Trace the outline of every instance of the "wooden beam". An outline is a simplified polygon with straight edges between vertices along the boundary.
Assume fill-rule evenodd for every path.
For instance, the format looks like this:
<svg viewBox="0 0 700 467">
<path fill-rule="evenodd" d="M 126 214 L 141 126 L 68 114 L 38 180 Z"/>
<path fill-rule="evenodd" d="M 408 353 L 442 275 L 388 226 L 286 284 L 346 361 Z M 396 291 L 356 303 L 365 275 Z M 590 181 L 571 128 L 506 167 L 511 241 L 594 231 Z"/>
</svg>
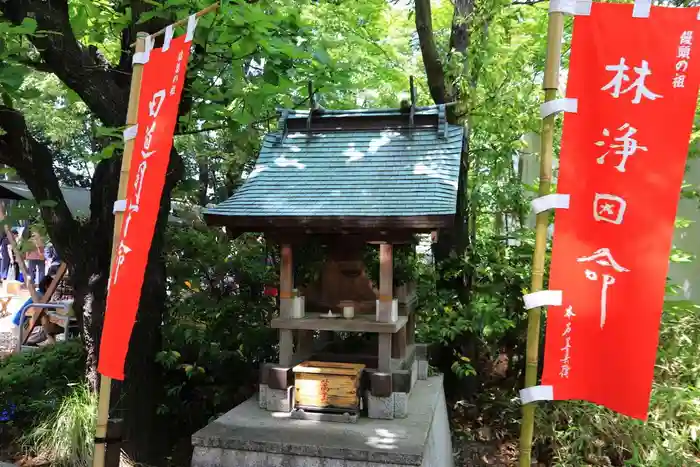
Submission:
<svg viewBox="0 0 700 467">
<path fill-rule="evenodd" d="M 406 230 L 416 233 L 429 233 L 433 230 L 454 227 L 455 215 L 389 216 L 306 216 L 302 217 L 294 216 L 231 216 L 219 214 L 205 214 L 204 218 L 208 225 L 225 227 L 253 232 L 267 232 L 277 229 L 299 229 L 307 233 L 338 233 L 365 232 L 371 229 L 374 233 L 384 230 Z"/>
<path fill-rule="evenodd" d="M 397 230 L 395 229 L 378 231 L 340 231 L 333 233 L 318 233 L 311 230 L 288 228 L 283 229 L 271 229 L 265 233 L 265 238 L 273 243 L 282 244 L 289 244 L 293 246 L 308 244 L 322 244 L 327 245 L 332 243 L 349 241 L 372 244 L 390 243 L 395 245 L 400 244 L 418 244 L 415 232 L 408 230 Z M 237 231 L 238 235 L 242 231 Z"/>
</svg>

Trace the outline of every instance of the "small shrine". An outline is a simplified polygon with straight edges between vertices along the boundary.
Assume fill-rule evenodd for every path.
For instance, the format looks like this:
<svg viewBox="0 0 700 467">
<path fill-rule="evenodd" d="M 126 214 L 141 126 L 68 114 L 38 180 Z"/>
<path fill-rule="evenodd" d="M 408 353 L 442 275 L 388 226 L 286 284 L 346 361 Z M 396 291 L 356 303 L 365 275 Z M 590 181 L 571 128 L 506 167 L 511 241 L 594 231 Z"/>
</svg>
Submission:
<svg viewBox="0 0 700 467">
<path fill-rule="evenodd" d="M 289 414 L 293 418 L 338 422 L 357 422 L 358 418 L 387 419 L 406 417 L 415 381 L 428 378 L 426 347 L 414 342 L 414 285 L 394 283 L 394 249 L 415 243 L 415 234 L 436 232 L 453 227 L 464 128 L 446 123 L 445 106 L 417 107 L 411 103 L 400 109 L 329 111 L 314 106 L 308 111 L 281 110 L 277 131 L 265 136 L 256 164 L 234 196 L 204 213 L 207 224 L 226 227 L 227 233 L 260 232 L 280 246 L 279 314 L 270 324 L 279 331 L 279 361 L 262 367 L 258 404 L 263 411 Z M 294 269 L 295 251 L 311 242 L 325 245 L 326 258 L 317 279 L 311 283 L 296 283 Z M 369 278 L 363 256 L 369 244 L 378 248 L 379 274 L 374 282 Z M 362 333 L 365 338 L 360 346 L 343 346 L 338 334 Z"/>
</svg>

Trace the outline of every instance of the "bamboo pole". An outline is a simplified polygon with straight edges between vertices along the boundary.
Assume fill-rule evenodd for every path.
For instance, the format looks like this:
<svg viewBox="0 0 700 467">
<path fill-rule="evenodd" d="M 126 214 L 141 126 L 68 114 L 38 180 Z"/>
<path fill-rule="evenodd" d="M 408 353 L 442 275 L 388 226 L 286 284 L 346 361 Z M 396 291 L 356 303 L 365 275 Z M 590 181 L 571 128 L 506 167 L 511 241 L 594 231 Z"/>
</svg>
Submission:
<svg viewBox="0 0 700 467">
<path fill-rule="evenodd" d="M 564 15 L 560 12 L 550 12 L 548 26 L 546 62 L 543 83 L 545 102 L 556 99 L 558 90 L 564 20 Z M 528 319 L 525 383 L 525 388 L 537 385 L 539 342 L 541 319 L 541 307 L 529 310 Z M 555 125 L 555 113 L 543 119 L 541 140 L 539 196 L 544 196 L 550 193 L 551 186 L 553 151 L 553 141 Z M 545 211 L 538 214 L 536 220 L 536 236 L 532 267 L 531 293 L 542 290 L 543 284 L 549 212 Z M 520 450 L 519 467 L 530 467 L 534 426 L 535 403 L 523 404 L 520 438 Z"/>
<path fill-rule="evenodd" d="M 93 461 L 93 467 L 105 467 L 106 444 L 105 439 L 107 435 L 111 389 L 111 377 L 101 376 L 100 381 L 95 446 Z M 143 64 L 134 63 L 133 67 L 126 122 L 128 126 L 137 125 L 139 99 L 143 70 Z M 125 199 L 126 195 L 130 169 L 135 142 L 134 138 L 125 142 L 121 166 L 117 200 Z M 114 267 L 124 214 L 118 211 L 115 215 L 111 261 L 111 271 Z M 135 52 L 144 52 L 146 48 L 147 33 L 138 32 Z"/>
</svg>

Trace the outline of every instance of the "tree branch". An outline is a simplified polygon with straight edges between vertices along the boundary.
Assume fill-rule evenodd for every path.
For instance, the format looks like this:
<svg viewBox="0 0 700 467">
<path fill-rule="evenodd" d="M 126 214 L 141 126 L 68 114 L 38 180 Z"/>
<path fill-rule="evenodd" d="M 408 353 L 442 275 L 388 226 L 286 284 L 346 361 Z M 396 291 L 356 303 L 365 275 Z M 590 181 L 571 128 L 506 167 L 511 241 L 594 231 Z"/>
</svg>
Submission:
<svg viewBox="0 0 700 467">
<path fill-rule="evenodd" d="M 8 59 L 20 64 L 26 66 L 35 70 L 39 72 L 46 73 L 53 73 L 50 67 L 44 63 L 39 61 L 35 61 L 28 58 L 21 57 L 15 56 L 9 56 Z"/>
<path fill-rule="evenodd" d="M 542 3 L 550 0 L 526 0 L 522 1 L 514 1 L 510 4 L 513 6 L 534 6 L 535 4 Z"/>
<path fill-rule="evenodd" d="M 420 46 L 430 93 L 433 100 L 436 104 L 444 104 L 447 100 L 445 81 L 445 73 L 437 49 L 433 32 L 431 6 L 430 0 L 415 0 L 415 22 Z"/>
<path fill-rule="evenodd" d="M 450 39 L 450 51 L 454 50 L 465 55 L 469 46 L 469 25 L 470 21 L 469 17 L 474 8 L 474 0 L 454 0 L 454 8 L 452 25 Z"/>
<path fill-rule="evenodd" d="M 78 94 L 81 98 L 105 125 L 113 127 L 123 125 L 125 119 L 129 88 L 117 86 L 118 78 L 116 72 L 94 46 L 86 47 L 75 38 L 70 22 L 67 0 L 6 0 L 0 3 L 0 10 L 13 24 L 18 25 L 28 16 L 32 16 L 37 22 L 37 29 L 45 32 L 29 36 L 30 41 L 37 49 L 46 65 L 57 77 Z"/>
<path fill-rule="evenodd" d="M 53 155 L 47 146 L 41 143 L 32 136 L 28 129 L 23 115 L 19 111 L 0 105 L 0 126 L 6 133 L 0 141 L 0 162 L 14 168 L 27 185 L 39 206 L 43 218 L 50 236 L 56 244 L 63 245 L 64 249 L 60 253 L 70 261 L 76 253 L 72 247 L 75 243 L 75 237 L 80 227 L 71 214 L 63 195 L 53 168 Z M 50 202 L 50 206 L 44 202 Z"/>
</svg>

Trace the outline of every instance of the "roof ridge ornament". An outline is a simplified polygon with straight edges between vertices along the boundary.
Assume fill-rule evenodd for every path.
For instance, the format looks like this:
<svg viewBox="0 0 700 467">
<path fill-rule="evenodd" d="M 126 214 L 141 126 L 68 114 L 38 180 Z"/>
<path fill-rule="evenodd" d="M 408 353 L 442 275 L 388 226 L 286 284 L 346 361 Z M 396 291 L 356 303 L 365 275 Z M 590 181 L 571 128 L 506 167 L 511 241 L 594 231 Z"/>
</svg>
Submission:
<svg viewBox="0 0 700 467">
<path fill-rule="evenodd" d="M 416 101 L 417 99 L 416 94 L 416 90 L 414 84 L 414 77 L 411 75 L 409 80 L 410 84 L 410 95 L 411 103 L 409 117 L 409 137 L 413 137 L 414 122 L 414 118 L 416 111 Z"/>
<path fill-rule="evenodd" d="M 438 136 L 441 136 L 446 139 L 448 135 L 448 126 L 446 116 L 446 104 L 438 104 L 438 123 L 437 128 L 438 132 Z M 440 135 L 440 131 L 442 128 L 442 135 Z"/>
<path fill-rule="evenodd" d="M 308 83 L 309 107 L 309 113 L 307 119 L 307 131 L 310 132 L 311 130 L 311 126 L 313 113 L 316 107 L 315 95 L 313 87 L 313 83 L 310 79 Z"/>
<path fill-rule="evenodd" d="M 288 127 L 287 122 L 289 115 L 289 110 L 283 108 L 280 113 L 280 117 L 278 121 L 278 135 L 276 141 L 279 145 L 283 143 L 288 133 Z"/>
</svg>

